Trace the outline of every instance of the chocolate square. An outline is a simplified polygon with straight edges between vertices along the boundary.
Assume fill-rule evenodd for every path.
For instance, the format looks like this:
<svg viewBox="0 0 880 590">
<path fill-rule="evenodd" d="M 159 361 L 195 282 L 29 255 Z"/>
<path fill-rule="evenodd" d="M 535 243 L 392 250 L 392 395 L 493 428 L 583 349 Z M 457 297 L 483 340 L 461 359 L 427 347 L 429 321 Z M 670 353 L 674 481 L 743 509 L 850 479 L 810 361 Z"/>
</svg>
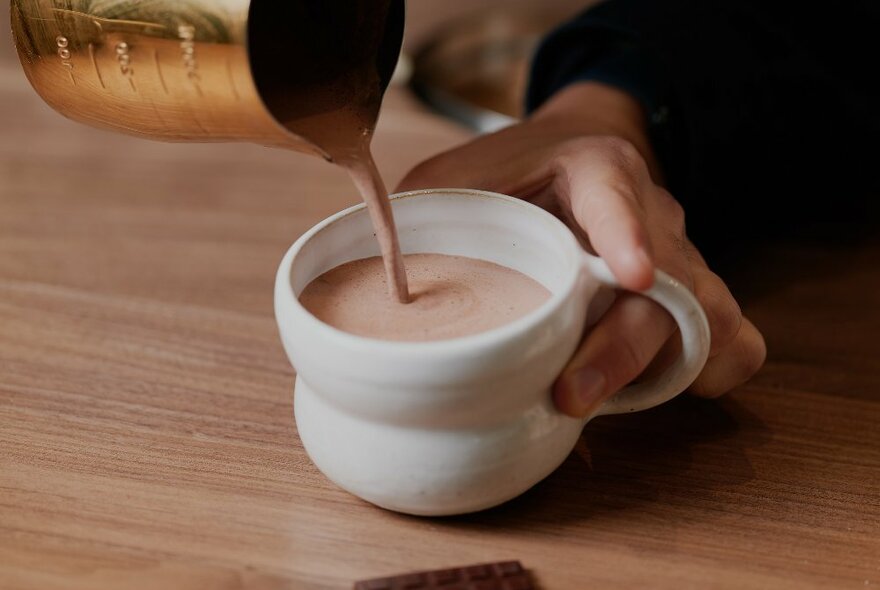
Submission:
<svg viewBox="0 0 880 590">
<path fill-rule="evenodd" d="M 507 561 L 428 571 L 420 571 L 356 582 L 353 590 L 535 590 L 531 577 L 518 561 Z"/>
</svg>

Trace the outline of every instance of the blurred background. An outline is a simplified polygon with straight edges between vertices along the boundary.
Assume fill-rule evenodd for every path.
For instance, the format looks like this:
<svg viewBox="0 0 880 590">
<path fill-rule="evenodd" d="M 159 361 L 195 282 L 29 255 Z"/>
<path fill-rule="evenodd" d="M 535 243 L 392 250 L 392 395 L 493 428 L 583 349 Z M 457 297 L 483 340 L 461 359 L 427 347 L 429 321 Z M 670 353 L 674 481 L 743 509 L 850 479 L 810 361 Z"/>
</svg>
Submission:
<svg viewBox="0 0 880 590">
<path fill-rule="evenodd" d="M 405 44 L 404 66 L 411 64 L 411 88 L 432 108 L 478 131 L 493 131 L 521 116 L 531 57 L 538 42 L 551 29 L 593 2 L 582 0 L 552 0 L 548 2 L 521 1 L 507 2 L 446 2 L 435 19 L 425 11 L 441 8 L 428 1 L 409 2 L 411 24 Z"/>
</svg>

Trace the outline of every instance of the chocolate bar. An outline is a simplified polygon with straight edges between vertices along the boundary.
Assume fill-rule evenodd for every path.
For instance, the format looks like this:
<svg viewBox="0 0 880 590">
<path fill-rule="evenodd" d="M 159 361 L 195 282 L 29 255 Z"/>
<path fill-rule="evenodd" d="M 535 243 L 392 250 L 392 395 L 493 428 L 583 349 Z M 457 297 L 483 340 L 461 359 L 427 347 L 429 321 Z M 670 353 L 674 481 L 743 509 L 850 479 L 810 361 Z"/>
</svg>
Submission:
<svg viewBox="0 0 880 590">
<path fill-rule="evenodd" d="M 536 590 L 531 577 L 518 561 L 506 561 L 439 570 L 414 572 L 388 577 L 378 578 L 356 582 L 353 590 Z"/>
</svg>

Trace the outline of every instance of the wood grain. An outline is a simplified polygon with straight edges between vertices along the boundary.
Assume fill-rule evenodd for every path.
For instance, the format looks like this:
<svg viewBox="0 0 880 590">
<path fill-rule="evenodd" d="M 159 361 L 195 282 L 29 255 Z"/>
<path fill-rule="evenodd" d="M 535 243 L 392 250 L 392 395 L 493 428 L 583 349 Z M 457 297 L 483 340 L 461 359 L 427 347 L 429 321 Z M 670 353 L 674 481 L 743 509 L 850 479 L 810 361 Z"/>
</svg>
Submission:
<svg viewBox="0 0 880 590">
<path fill-rule="evenodd" d="M 345 175 L 314 159 L 245 145 L 165 145 L 113 135 L 68 122 L 47 109 L 31 91 L 12 56 L 7 36 L 0 36 L 0 588 L 7 590 L 186 588 L 345 589 L 355 580 L 402 571 L 519 558 L 547 590 L 597 588 L 862 588 L 880 585 L 880 303 L 880 239 L 834 249 L 800 244 L 780 244 L 734 274 L 748 313 L 767 334 L 771 360 L 754 381 L 717 403 L 684 398 L 642 414 L 599 419 L 589 425 L 575 452 L 555 474 L 526 495 L 495 510 L 463 518 L 414 519 L 375 509 L 330 485 L 306 459 L 292 419 L 292 373 L 278 341 L 270 304 L 275 267 L 286 247 L 311 224 L 356 200 Z M 379 162 L 392 184 L 417 160 L 466 138 L 464 131 L 422 112 L 401 90 L 391 93 L 376 144 Z"/>
</svg>

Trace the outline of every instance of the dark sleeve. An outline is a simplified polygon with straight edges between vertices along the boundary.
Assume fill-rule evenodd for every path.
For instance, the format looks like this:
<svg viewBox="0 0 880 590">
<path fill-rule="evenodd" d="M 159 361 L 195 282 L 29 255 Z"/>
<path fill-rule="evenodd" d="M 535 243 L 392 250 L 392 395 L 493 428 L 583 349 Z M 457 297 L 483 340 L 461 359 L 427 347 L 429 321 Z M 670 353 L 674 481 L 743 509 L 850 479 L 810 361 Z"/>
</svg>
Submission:
<svg viewBox="0 0 880 590">
<path fill-rule="evenodd" d="M 661 163 L 671 191 L 686 205 L 692 234 L 715 233 L 723 225 L 740 227 L 744 220 L 751 222 L 747 231 L 776 227 L 794 214 L 808 224 L 829 222 L 837 216 L 846 216 L 880 194 L 873 161 L 879 153 L 875 142 L 880 132 L 880 98 L 876 90 L 879 18 L 877 2 L 849 0 L 818 6 L 766 0 L 609 0 L 581 14 L 545 39 L 535 57 L 526 107 L 532 111 L 559 89 L 578 80 L 597 80 L 620 87 L 640 100 L 647 111 L 651 141 Z M 844 207 L 827 207 L 829 198 Z M 694 219 L 705 225 L 694 228 Z"/>
</svg>

